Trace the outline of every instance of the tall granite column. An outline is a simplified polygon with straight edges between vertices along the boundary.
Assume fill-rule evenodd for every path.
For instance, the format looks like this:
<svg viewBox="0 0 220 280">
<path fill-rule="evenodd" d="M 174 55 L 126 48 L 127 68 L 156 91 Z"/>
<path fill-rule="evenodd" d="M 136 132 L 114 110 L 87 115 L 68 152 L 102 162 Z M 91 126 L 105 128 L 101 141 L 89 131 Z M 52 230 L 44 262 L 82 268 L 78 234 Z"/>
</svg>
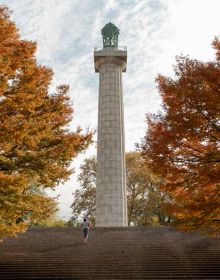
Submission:
<svg viewBox="0 0 220 280">
<path fill-rule="evenodd" d="M 124 118 L 123 105 L 123 97 L 122 72 L 126 72 L 127 55 L 127 51 L 117 49 L 119 48 L 113 44 L 115 43 L 110 35 L 110 39 L 101 51 L 94 51 L 95 71 L 99 73 L 99 94 L 98 117 L 98 135 L 97 158 L 96 210 L 96 226 L 101 227 L 110 227 L 127 226 L 127 208 L 126 185 L 125 160 Z M 102 34 L 106 26 L 108 27 L 107 31 L 113 28 L 117 28 L 112 23 L 108 23 L 102 30 Z M 119 33 L 119 29 L 115 29 Z"/>
</svg>

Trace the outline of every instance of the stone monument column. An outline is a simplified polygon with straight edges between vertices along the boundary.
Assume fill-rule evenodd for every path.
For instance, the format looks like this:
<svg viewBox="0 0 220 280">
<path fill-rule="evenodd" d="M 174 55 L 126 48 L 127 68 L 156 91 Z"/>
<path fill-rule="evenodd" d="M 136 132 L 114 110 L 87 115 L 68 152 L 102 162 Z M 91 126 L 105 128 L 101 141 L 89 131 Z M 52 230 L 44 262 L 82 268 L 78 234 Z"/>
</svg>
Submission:
<svg viewBox="0 0 220 280">
<path fill-rule="evenodd" d="M 102 29 L 103 43 L 103 49 L 94 51 L 95 72 L 99 72 L 99 94 L 98 117 L 98 135 L 97 158 L 97 172 L 96 195 L 96 227 L 119 227 L 128 225 L 127 216 L 126 176 L 125 163 L 125 148 L 124 125 L 123 98 L 122 72 L 126 72 L 127 58 L 127 52 L 124 47 L 123 50 L 118 48 L 118 38 L 119 30 L 115 25 L 110 22 Z"/>
</svg>

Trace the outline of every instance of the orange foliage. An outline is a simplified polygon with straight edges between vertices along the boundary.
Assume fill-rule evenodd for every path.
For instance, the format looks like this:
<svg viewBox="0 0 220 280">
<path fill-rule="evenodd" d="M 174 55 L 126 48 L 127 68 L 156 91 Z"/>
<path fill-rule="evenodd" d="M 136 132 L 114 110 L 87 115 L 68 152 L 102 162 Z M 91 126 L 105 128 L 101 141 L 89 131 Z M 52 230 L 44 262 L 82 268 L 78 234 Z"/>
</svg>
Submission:
<svg viewBox="0 0 220 280">
<path fill-rule="evenodd" d="M 158 173 L 166 179 L 165 183 L 162 188 L 163 191 L 169 192 L 176 202 L 166 206 L 169 213 L 179 221 L 178 226 L 184 229 L 195 229 L 206 232 L 217 232 L 220 228 L 220 119 L 220 62 L 219 64 L 220 42 L 216 38 L 212 43 L 216 51 L 216 60 L 212 62 L 207 63 L 181 56 L 177 58 L 177 65 L 175 68 L 175 79 L 170 78 L 159 75 L 157 79 L 158 87 L 162 96 L 164 112 L 156 115 L 147 115 L 148 131 L 142 143 L 142 151 L 143 155 L 147 160 L 154 172 Z"/>
<path fill-rule="evenodd" d="M 52 188 L 62 181 L 67 180 L 72 171 L 69 167 L 72 159 L 80 152 L 86 149 L 91 141 L 91 133 L 82 134 L 80 128 L 71 133 L 68 129 L 73 113 L 68 95 L 68 86 L 64 85 L 59 86 L 55 94 L 48 94 L 48 90 L 53 74 L 52 70 L 44 66 L 38 65 L 35 58 L 36 43 L 20 39 L 18 31 L 15 25 L 10 19 L 8 9 L 0 5 L 0 237 L 10 235 L 23 230 L 32 222 L 46 218 L 56 209 L 56 204 L 53 199 L 46 197 L 42 190 L 46 188 Z"/>
</svg>

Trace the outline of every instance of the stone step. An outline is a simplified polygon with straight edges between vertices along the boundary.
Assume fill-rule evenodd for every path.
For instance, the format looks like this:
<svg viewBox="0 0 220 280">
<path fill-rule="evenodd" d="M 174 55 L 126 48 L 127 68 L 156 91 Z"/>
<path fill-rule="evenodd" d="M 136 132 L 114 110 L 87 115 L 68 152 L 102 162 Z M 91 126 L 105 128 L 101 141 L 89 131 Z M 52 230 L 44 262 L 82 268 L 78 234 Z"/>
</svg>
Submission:
<svg viewBox="0 0 220 280">
<path fill-rule="evenodd" d="M 103 279 L 195 279 L 220 279 L 220 238 L 213 238 L 203 237 L 197 234 L 182 233 L 169 228 L 146 228 L 93 228 L 90 230 L 89 241 L 86 245 L 82 240 L 82 229 L 68 228 L 32 229 L 16 238 L 9 238 L 0 244 L 0 279 Z"/>
</svg>

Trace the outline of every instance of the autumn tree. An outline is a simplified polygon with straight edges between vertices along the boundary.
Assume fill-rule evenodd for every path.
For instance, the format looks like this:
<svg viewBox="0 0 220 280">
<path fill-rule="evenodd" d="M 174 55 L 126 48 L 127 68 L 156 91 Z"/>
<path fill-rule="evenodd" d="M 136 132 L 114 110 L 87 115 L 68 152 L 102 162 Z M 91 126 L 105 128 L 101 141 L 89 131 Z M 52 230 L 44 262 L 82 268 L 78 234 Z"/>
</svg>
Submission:
<svg viewBox="0 0 220 280">
<path fill-rule="evenodd" d="M 139 152 L 130 152 L 126 154 L 126 172 L 127 188 L 128 210 L 128 217 L 129 225 L 139 226 L 142 225 L 167 225 L 170 221 L 170 217 L 167 215 L 163 206 L 165 202 L 170 200 L 169 196 L 164 192 L 161 191 L 159 187 L 163 180 L 162 178 L 154 174 L 149 167 L 143 164 L 143 160 Z"/>
<path fill-rule="evenodd" d="M 97 165 L 96 158 L 93 156 L 94 157 L 86 158 L 83 163 L 80 167 L 80 172 L 77 179 L 79 184 L 79 188 L 77 188 L 73 194 L 74 198 L 74 200 L 71 206 L 71 207 L 73 211 L 73 216 L 72 218 L 74 222 L 79 222 L 83 215 L 87 216 L 91 224 L 95 224 L 95 210 L 96 202 L 95 198 L 96 194 L 96 173 Z"/>
<path fill-rule="evenodd" d="M 160 192 L 159 186 L 162 179 L 155 175 L 145 166 L 139 152 L 131 152 L 126 154 L 126 169 L 127 187 L 128 209 L 128 219 L 129 225 L 147 225 L 152 224 L 157 225 L 163 225 L 170 222 L 170 217 L 165 212 L 163 206 L 165 201 L 169 200 L 169 196 L 161 191 Z M 83 164 L 80 166 L 81 171 L 78 177 L 78 181 L 80 186 L 74 193 L 74 201 L 72 205 L 73 213 L 73 219 L 79 221 L 84 215 L 88 217 L 91 223 L 95 223 L 96 187 L 96 171 L 97 165 L 95 156 L 90 158 L 85 159 Z"/>
<path fill-rule="evenodd" d="M 217 52 L 216 60 L 208 62 L 204 62 L 184 56 L 177 57 L 177 64 L 174 69 L 175 73 L 175 78 L 171 78 L 160 75 L 156 79 L 159 91 L 161 93 L 163 105 L 163 112 L 156 115 L 147 115 L 148 130 L 142 144 L 142 153 L 154 172 L 165 178 L 164 184 L 161 189 L 169 193 L 174 199 L 175 203 L 171 203 L 167 205 L 167 209 L 172 216 L 179 220 L 178 226 L 183 229 L 198 230 L 213 233 L 219 230 L 220 226 L 220 54 L 220 43 L 218 39 L 214 39 L 213 45 Z"/>
<path fill-rule="evenodd" d="M 48 188 L 53 188 L 58 184 L 67 180 L 71 172 L 70 165 L 71 161 L 80 152 L 86 149 L 91 140 L 91 133 L 87 132 L 83 135 L 79 127 L 75 132 L 70 132 L 68 126 L 72 118 L 72 109 L 68 94 L 68 86 L 60 85 L 55 93 L 49 93 L 49 88 L 53 75 L 53 70 L 38 64 L 35 57 L 36 43 L 21 39 L 15 25 L 10 19 L 10 13 L 6 7 L 0 5 L 0 237 L 12 235 L 25 229 L 29 223 L 38 221 L 46 218 L 57 209 L 55 201 L 51 198 L 46 197 L 43 191 Z"/>
</svg>

